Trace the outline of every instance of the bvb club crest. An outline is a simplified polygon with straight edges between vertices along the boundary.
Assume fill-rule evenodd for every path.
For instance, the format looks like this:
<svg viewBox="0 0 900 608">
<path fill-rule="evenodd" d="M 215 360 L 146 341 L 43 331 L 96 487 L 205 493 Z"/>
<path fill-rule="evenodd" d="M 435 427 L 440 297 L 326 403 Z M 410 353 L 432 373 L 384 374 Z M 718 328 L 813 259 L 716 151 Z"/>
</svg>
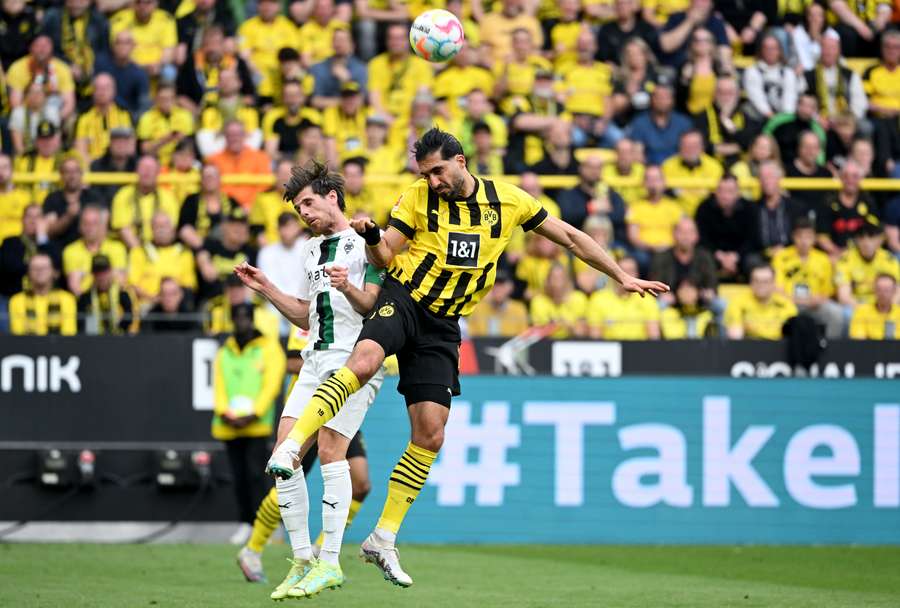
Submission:
<svg viewBox="0 0 900 608">
<path fill-rule="evenodd" d="M 486 209 L 482 215 L 482 220 L 486 225 L 491 226 L 495 225 L 499 220 L 499 214 L 493 209 Z"/>
<path fill-rule="evenodd" d="M 378 316 L 385 318 L 391 317 L 395 312 L 393 304 L 386 304 L 379 308 L 378 311 Z"/>
</svg>

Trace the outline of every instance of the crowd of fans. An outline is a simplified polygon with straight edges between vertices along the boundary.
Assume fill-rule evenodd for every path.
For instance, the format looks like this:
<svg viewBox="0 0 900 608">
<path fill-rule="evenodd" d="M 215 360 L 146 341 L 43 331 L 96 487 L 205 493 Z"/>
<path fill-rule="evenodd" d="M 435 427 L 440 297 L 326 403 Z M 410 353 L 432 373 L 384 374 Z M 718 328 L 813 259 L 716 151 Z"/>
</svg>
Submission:
<svg viewBox="0 0 900 608">
<path fill-rule="evenodd" d="M 459 136 L 474 174 L 520 175 L 521 185 L 549 210 L 615 252 L 625 270 L 672 284 L 673 291 L 657 301 L 631 296 L 539 235 L 518 234 L 499 266 L 496 286 L 467 322 L 468 335 L 513 335 L 537 325 L 554 337 L 586 336 L 605 339 L 780 338 L 784 321 L 802 312 L 811 315 L 832 337 L 897 338 L 900 319 L 900 202 L 891 191 L 864 191 L 862 178 L 900 178 L 900 42 L 890 2 L 795 1 L 746 3 L 679 0 L 336 1 L 224 0 L 3 0 L 0 15 L 0 130 L 0 330 L 18 334 L 120 333 L 204 330 L 213 334 L 231 331 L 231 308 L 252 298 L 230 271 L 243 260 L 261 266 L 282 288 L 290 290 L 305 229 L 280 194 L 293 165 L 316 157 L 344 172 L 348 215 L 367 214 L 384 226 L 399 188 L 417 174 L 410 144 L 434 124 Z M 448 65 L 432 65 L 410 54 L 408 19 L 439 6 L 460 16 L 468 44 Z M 261 332 L 274 334 L 287 330 L 274 312 L 258 303 L 254 320 Z M 783 178 L 837 178 L 840 189 L 782 188 Z M 134 174 L 134 184 L 113 180 L 85 184 L 84 172 Z M 545 186 L 544 176 L 573 176 L 573 187 Z M 260 175 L 258 183 L 223 184 L 223 176 Z"/>
</svg>

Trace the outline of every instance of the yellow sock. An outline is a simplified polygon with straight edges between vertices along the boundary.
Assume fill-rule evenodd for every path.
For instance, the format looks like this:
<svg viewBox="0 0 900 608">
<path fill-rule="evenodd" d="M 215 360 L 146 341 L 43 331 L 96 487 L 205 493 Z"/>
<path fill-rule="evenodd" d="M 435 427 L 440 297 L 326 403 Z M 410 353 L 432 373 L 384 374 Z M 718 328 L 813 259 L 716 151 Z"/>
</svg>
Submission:
<svg viewBox="0 0 900 608">
<path fill-rule="evenodd" d="M 301 414 L 290 433 L 289 437 L 301 445 L 323 425 L 335 416 L 351 394 L 360 388 L 359 380 L 353 372 L 347 367 L 343 367 L 338 370 L 328 379 L 319 386 Z"/>
<path fill-rule="evenodd" d="M 263 551 L 265 545 L 279 524 L 281 520 L 277 499 L 277 492 L 275 487 L 272 487 L 261 503 L 256 514 L 253 524 L 252 533 L 247 545 L 252 551 L 259 553 Z"/>
<path fill-rule="evenodd" d="M 362 501 L 352 500 L 349 509 L 349 511 L 345 528 L 349 528 L 354 518 L 362 506 Z M 322 546 L 324 538 L 324 531 L 319 533 L 319 534 L 314 544 L 320 547 Z"/>
<path fill-rule="evenodd" d="M 347 519 L 346 526 L 348 529 L 351 525 L 353 520 L 361 508 L 363 502 L 355 500 L 351 500 L 351 502 Z"/>
<path fill-rule="evenodd" d="M 380 518 L 376 527 L 397 533 L 409 509 L 424 485 L 428 474 L 437 454 L 409 443 L 404 453 L 393 470 L 388 485 L 388 495 Z"/>
</svg>

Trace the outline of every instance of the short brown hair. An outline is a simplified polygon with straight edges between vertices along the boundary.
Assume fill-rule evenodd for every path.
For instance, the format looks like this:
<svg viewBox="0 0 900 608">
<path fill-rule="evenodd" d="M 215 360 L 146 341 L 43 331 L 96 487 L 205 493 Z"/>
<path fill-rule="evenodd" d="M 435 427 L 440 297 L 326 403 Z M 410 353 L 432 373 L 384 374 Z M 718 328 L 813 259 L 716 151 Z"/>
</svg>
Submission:
<svg viewBox="0 0 900 608">
<path fill-rule="evenodd" d="M 293 167 L 290 180 L 285 185 L 284 200 L 291 203 L 301 191 L 307 187 L 311 187 L 314 193 L 324 197 L 332 191 L 336 193 L 340 210 L 345 211 L 344 186 L 344 177 L 336 172 L 330 171 L 326 165 L 316 160 L 311 160 L 304 166 L 297 166 Z"/>
</svg>

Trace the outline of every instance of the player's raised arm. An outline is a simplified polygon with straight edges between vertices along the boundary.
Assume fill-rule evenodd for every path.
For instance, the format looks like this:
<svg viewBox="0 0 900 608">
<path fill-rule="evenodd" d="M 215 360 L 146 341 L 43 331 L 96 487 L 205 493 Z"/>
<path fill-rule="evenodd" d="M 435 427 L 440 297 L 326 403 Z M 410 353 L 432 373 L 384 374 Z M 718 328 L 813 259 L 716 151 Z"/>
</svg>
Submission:
<svg viewBox="0 0 900 608">
<path fill-rule="evenodd" d="M 533 230 L 538 233 L 553 241 L 587 263 L 594 268 L 605 273 L 620 283 L 627 291 L 639 293 L 642 297 L 647 292 L 655 296 L 669 291 L 669 287 L 664 283 L 639 279 L 628 274 L 620 267 L 610 255 L 587 234 L 565 222 L 553 216 L 548 216 L 544 222 Z"/>
<path fill-rule="evenodd" d="M 401 231 L 391 226 L 382 234 L 378 226 L 369 218 L 357 218 L 350 221 L 351 227 L 365 239 L 367 256 L 370 262 L 378 268 L 386 268 L 391 262 L 396 254 L 400 252 L 406 244 L 407 238 Z"/>
<path fill-rule="evenodd" d="M 309 329 L 309 302 L 286 294 L 276 287 L 261 270 L 245 262 L 244 262 L 235 267 L 234 271 L 244 284 L 273 304 L 286 319 L 296 326 L 302 329 Z"/>
<path fill-rule="evenodd" d="M 372 309 L 381 290 L 380 283 L 376 284 L 368 281 L 364 284 L 362 289 L 358 288 L 352 284 L 349 279 L 349 272 L 347 268 L 342 266 L 333 266 L 324 270 L 329 277 L 331 286 L 342 293 L 355 311 L 361 315 L 367 315 Z"/>
</svg>

